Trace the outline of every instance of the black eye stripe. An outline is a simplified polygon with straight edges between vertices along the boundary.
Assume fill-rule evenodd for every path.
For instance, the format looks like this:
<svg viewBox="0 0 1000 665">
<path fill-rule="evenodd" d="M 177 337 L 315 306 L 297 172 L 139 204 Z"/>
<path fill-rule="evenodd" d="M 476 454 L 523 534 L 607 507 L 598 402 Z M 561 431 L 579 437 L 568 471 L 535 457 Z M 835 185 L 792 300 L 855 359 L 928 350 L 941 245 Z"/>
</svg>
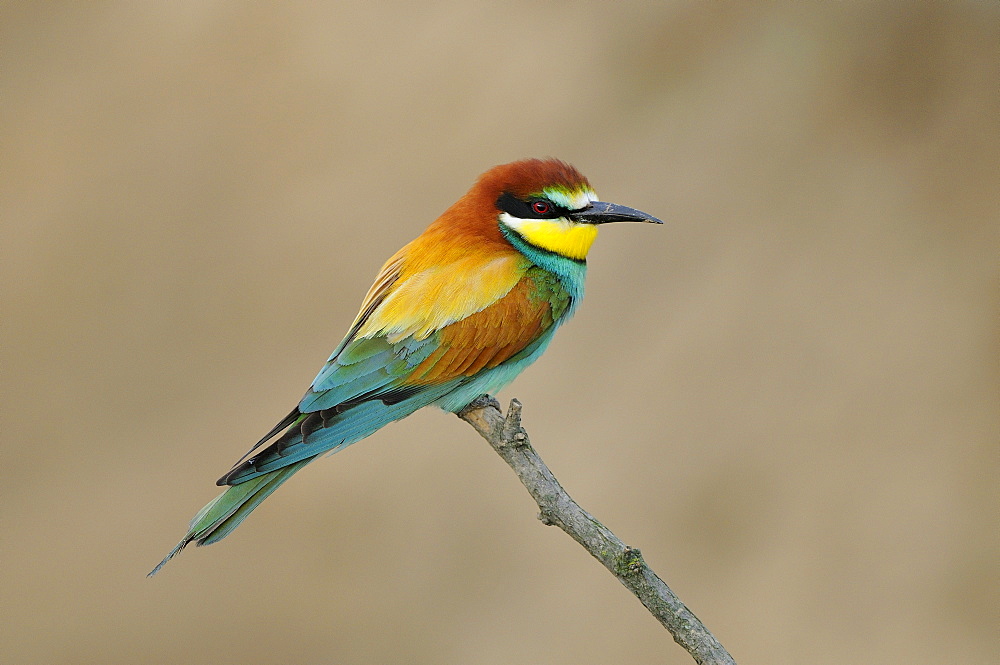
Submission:
<svg viewBox="0 0 1000 665">
<path fill-rule="evenodd" d="M 521 200 L 509 192 L 505 192 L 496 200 L 496 207 L 500 210 L 520 219 L 553 219 L 565 216 L 570 212 L 545 198 L 532 198 L 527 201 Z M 540 214 L 533 209 L 532 204 L 539 201 L 547 203 L 550 209 L 548 213 Z"/>
</svg>

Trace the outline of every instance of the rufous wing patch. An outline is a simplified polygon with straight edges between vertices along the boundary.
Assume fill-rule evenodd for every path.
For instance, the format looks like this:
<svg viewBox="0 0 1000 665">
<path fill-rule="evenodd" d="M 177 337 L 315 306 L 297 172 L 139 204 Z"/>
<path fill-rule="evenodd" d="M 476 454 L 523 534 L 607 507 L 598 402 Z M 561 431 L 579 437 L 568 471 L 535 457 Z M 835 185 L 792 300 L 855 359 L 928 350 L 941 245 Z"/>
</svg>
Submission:
<svg viewBox="0 0 1000 665">
<path fill-rule="evenodd" d="M 459 321 L 449 324 L 437 332 L 437 340 L 441 347 L 414 369 L 405 383 L 422 385 L 442 382 L 465 376 L 471 376 L 482 370 L 495 367 L 520 352 L 539 336 L 552 322 L 550 304 L 543 299 L 531 297 L 534 282 L 530 279 L 523 279 L 503 298 L 486 308 Z"/>
</svg>

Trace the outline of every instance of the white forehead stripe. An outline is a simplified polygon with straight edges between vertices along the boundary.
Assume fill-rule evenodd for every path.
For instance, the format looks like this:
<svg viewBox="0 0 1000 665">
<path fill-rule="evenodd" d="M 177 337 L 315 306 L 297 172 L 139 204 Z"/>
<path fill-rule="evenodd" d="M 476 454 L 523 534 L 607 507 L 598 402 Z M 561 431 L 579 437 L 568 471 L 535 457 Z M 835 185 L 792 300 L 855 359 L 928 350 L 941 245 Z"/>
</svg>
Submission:
<svg viewBox="0 0 1000 665">
<path fill-rule="evenodd" d="M 568 192 L 563 189 L 551 188 L 545 188 L 542 193 L 557 205 L 570 210 L 578 210 L 587 207 L 590 203 L 598 200 L 596 194 L 590 188 Z"/>
</svg>

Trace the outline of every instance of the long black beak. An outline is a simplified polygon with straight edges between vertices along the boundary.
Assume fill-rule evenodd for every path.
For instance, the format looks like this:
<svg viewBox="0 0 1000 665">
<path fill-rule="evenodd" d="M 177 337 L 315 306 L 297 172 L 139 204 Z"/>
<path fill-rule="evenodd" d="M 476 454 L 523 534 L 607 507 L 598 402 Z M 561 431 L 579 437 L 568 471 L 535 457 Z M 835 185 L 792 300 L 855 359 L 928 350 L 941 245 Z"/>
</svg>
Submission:
<svg viewBox="0 0 1000 665">
<path fill-rule="evenodd" d="M 612 203 L 595 201 L 587 208 L 569 213 L 570 219 L 577 222 L 593 224 L 602 224 L 616 222 L 643 222 L 663 224 L 663 221 L 648 214 L 632 208 Z"/>
</svg>

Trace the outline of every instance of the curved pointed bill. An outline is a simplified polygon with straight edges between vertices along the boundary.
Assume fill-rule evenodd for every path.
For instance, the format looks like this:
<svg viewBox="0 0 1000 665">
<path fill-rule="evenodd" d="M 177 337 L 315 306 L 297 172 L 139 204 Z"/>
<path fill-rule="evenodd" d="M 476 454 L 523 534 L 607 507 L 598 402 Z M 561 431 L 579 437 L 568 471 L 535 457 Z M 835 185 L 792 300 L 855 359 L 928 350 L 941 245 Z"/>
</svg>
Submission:
<svg viewBox="0 0 1000 665">
<path fill-rule="evenodd" d="M 595 201 L 585 209 L 573 211 L 568 215 L 575 222 L 594 224 L 602 224 L 616 222 L 643 222 L 663 224 L 663 221 L 644 212 L 625 206 L 607 202 Z"/>
</svg>

